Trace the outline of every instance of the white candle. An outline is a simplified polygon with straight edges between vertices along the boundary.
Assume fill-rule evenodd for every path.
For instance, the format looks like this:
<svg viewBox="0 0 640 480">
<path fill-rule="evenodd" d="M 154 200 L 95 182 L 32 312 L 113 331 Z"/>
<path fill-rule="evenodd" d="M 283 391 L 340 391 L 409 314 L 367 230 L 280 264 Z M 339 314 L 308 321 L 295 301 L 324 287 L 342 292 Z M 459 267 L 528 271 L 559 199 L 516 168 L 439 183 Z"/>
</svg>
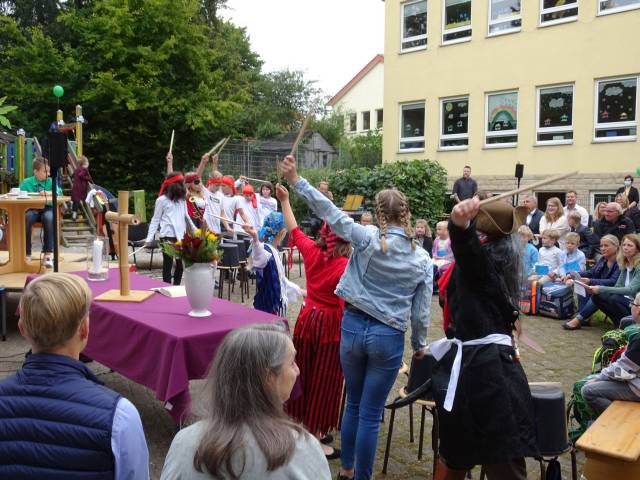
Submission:
<svg viewBox="0 0 640 480">
<path fill-rule="evenodd" d="M 92 265 L 92 269 L 93 273 L 100 273 L 102 269 L 103 242 L 102 240 L 96 239 L 93 243 L 92 253 L 93 251 L 92 260 L 93 260 Z"/>
</svg>

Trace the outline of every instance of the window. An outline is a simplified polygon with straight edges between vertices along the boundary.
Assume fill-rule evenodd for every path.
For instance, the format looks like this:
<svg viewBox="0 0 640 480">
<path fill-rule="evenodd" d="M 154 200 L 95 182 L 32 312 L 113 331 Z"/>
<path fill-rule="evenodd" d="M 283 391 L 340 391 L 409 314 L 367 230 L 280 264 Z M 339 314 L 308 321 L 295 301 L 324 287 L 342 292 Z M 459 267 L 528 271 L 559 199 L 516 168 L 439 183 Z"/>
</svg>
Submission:
<svg viewBox="0 0 640 480">
<path fill-rule="evenodd" d="M 423 150 L 425 145 L 424 138 L 425 114 L 425 107 L 423 102 L 421 103 L 416 103 L 401 105 L 400 134 L 400 150 Z"/>
<path fill-rule="evenodd" d="M 427 42 L 427 0 L 408 3 L 402 5 L 401 48 L 401 52 L 407 52 L 426 48 Z"/>
<path fill-rule="evenodd" d="M 369 130 L 370 128 L 370 112 L 368 111 L 364 111 L 366 112 L 362 112 L 362 130 Z"/>
<path fill-rule="evenodd" d="M 599 0 L 598 14 L 605 14 L 616 13 L 629 10 L 640 8 L 640 0 Z"/>
<path fill-rule="evenodd" d="M 350 113 L 349 116 L 349 132 L 353 132 L 357 131 L 357 117 L 356 113 Z"/>
<path fill-rule="evenodd" d="M 468 144 L 468 118 L 469 104 L 468 97 L 461 97 L 457 98 L 442 99 L 440 102 L 441 110 L 441 126 L 440 149 L 466 149 Z"/>
<path fill-rule="evenodd" d="M 595 125 L 594 140 L 599 141 L 634 140 L 637 138 L 637 121 L 636 117 L 637 101 L 637 91 L 638 77 L 625 78 L 601 80 L 596 82 L 596 92 Z"/>
<path fill-rule="evenodd" d="M 578 10 L 578 0 L 541 0 L 540 25 L 552 25 L 560 23 L 568 22 L 577 20 Z"/>
<path fill-rule="evenodd" d="M 444 4 L 443 9 L 443 34 L 442 43 L 456 43 L 470 40 L 472 32 L 471 21 L 471 0 L 443 0 Z"/>
<path fill-rule="evenodd" d="M 509 147 L 516 146 L 518 137 L 517 126 L 518 92 L 504 92 L 486 95 L 486 133 L 485 146 L 490 148 Z"/>
<path fill-rule="evenodd" d="M 378 129 L 382 129 L 383 127 L 383 109 L 379 109 L 377 110 L 376 111 L 376 128 Z"/>
<path fill-rule="evenodd" d="M 592 191 L 590 193 L 591 199 L 590 212 L 594 212 L 596 205 L 601 202 L 607 203 L 611 203 L 615 201 L 615 197 L 616 195 L 615 191 Z"/>
<path fill-rule="evenodd" d="M 489 11 L 489 24 L 488 31 L 489 35 L 496 35 L 520 31 L 521 27 L 521 0 L 491 0 Z"/>
<path fill-rule="evenodd" d="M 541 144 L 565 144 L 573 142 L 573 85 L 558 86 L 541 88 L 538 89 L 538 103 L 536 124 L 537 130 L 537 138 L 536 143 Z"/>
</svg>

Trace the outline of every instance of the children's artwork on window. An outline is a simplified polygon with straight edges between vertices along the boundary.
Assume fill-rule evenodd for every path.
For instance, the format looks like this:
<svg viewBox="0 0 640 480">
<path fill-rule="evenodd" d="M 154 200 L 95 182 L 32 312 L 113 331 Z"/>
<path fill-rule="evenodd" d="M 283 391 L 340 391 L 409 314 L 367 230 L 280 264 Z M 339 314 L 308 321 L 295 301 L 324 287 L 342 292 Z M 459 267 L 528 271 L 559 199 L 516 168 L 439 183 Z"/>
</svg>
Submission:
<svg viewBox="0 0 640 480">
<path fill-rule="evenodd" d="M 610 123 L 631 121 L 635 120 L 637 80 L 636 78 L 625 79 L 612 81 L 601 81 L 598 86 L 598 123 Z"/>
<path fill-rule="evenodd" d="M 554 87 L 540 90 L 540 102 L 539 127 L 552 127 L 565 126 L 572 123 L 573 86 L 566 86 L 564 87 Z"/>
<path fill-rule="evenodd" d="M 443 123 L 443 133 L 448 134 L 466 134 L 468 131 L 468 99 L 459 99 L 457 100 L 448 100 L 443 102 L 443 107 L 445 115 Z"/>
</svg>

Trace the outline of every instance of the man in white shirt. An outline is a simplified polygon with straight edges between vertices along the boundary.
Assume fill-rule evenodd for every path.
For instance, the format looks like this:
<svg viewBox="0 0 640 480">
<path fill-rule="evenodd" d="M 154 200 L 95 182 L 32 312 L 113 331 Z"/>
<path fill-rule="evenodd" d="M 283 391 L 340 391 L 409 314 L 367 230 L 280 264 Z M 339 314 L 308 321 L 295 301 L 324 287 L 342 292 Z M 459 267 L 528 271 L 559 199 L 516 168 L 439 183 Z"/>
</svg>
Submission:
<svg viewBox="0 0 640 480">
<path fill-rule="evenodd" d="M 525 198 L 524 202 L 525 206 L 529 209 L 529 213 L 526 218 L 526 224 L 532 231 L 536 235 L 540 233 L 539 228 L 540 220 L 544 214 L 542 211 L 537 208 L 538 204 L 537 199 L 534 195 L 530 195 Z"/>
<path fill-rule="evenodd" d="M 570 190 L 566 192 L 566 205 L 563 210 L 566 217 L 567 215 L 573 211 L 578 212 L 581 216 L 581 224 L 586 227 L 588 226 L 589 218 L 589 214 L 585 208 L 577 204 L 577 194 L 574 190 Z"/>
</svg>

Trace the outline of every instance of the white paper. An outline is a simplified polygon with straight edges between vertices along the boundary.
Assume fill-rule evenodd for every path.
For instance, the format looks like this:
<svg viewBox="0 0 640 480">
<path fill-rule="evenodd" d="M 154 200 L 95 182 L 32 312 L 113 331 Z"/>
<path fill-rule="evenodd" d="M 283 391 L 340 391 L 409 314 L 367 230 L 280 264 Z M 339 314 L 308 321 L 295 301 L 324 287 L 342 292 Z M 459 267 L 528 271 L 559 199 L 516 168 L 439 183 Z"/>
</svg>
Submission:
<svg viewBox="0 0 640 480">
<path fill-rule="evenodd" d="M 574 282 L 574 290 L 575 294 L 580 295 L 578 296 L 586 297 L 587 295 L 586 289 L 580 284 L 576 282 Z"/>
</svg>

